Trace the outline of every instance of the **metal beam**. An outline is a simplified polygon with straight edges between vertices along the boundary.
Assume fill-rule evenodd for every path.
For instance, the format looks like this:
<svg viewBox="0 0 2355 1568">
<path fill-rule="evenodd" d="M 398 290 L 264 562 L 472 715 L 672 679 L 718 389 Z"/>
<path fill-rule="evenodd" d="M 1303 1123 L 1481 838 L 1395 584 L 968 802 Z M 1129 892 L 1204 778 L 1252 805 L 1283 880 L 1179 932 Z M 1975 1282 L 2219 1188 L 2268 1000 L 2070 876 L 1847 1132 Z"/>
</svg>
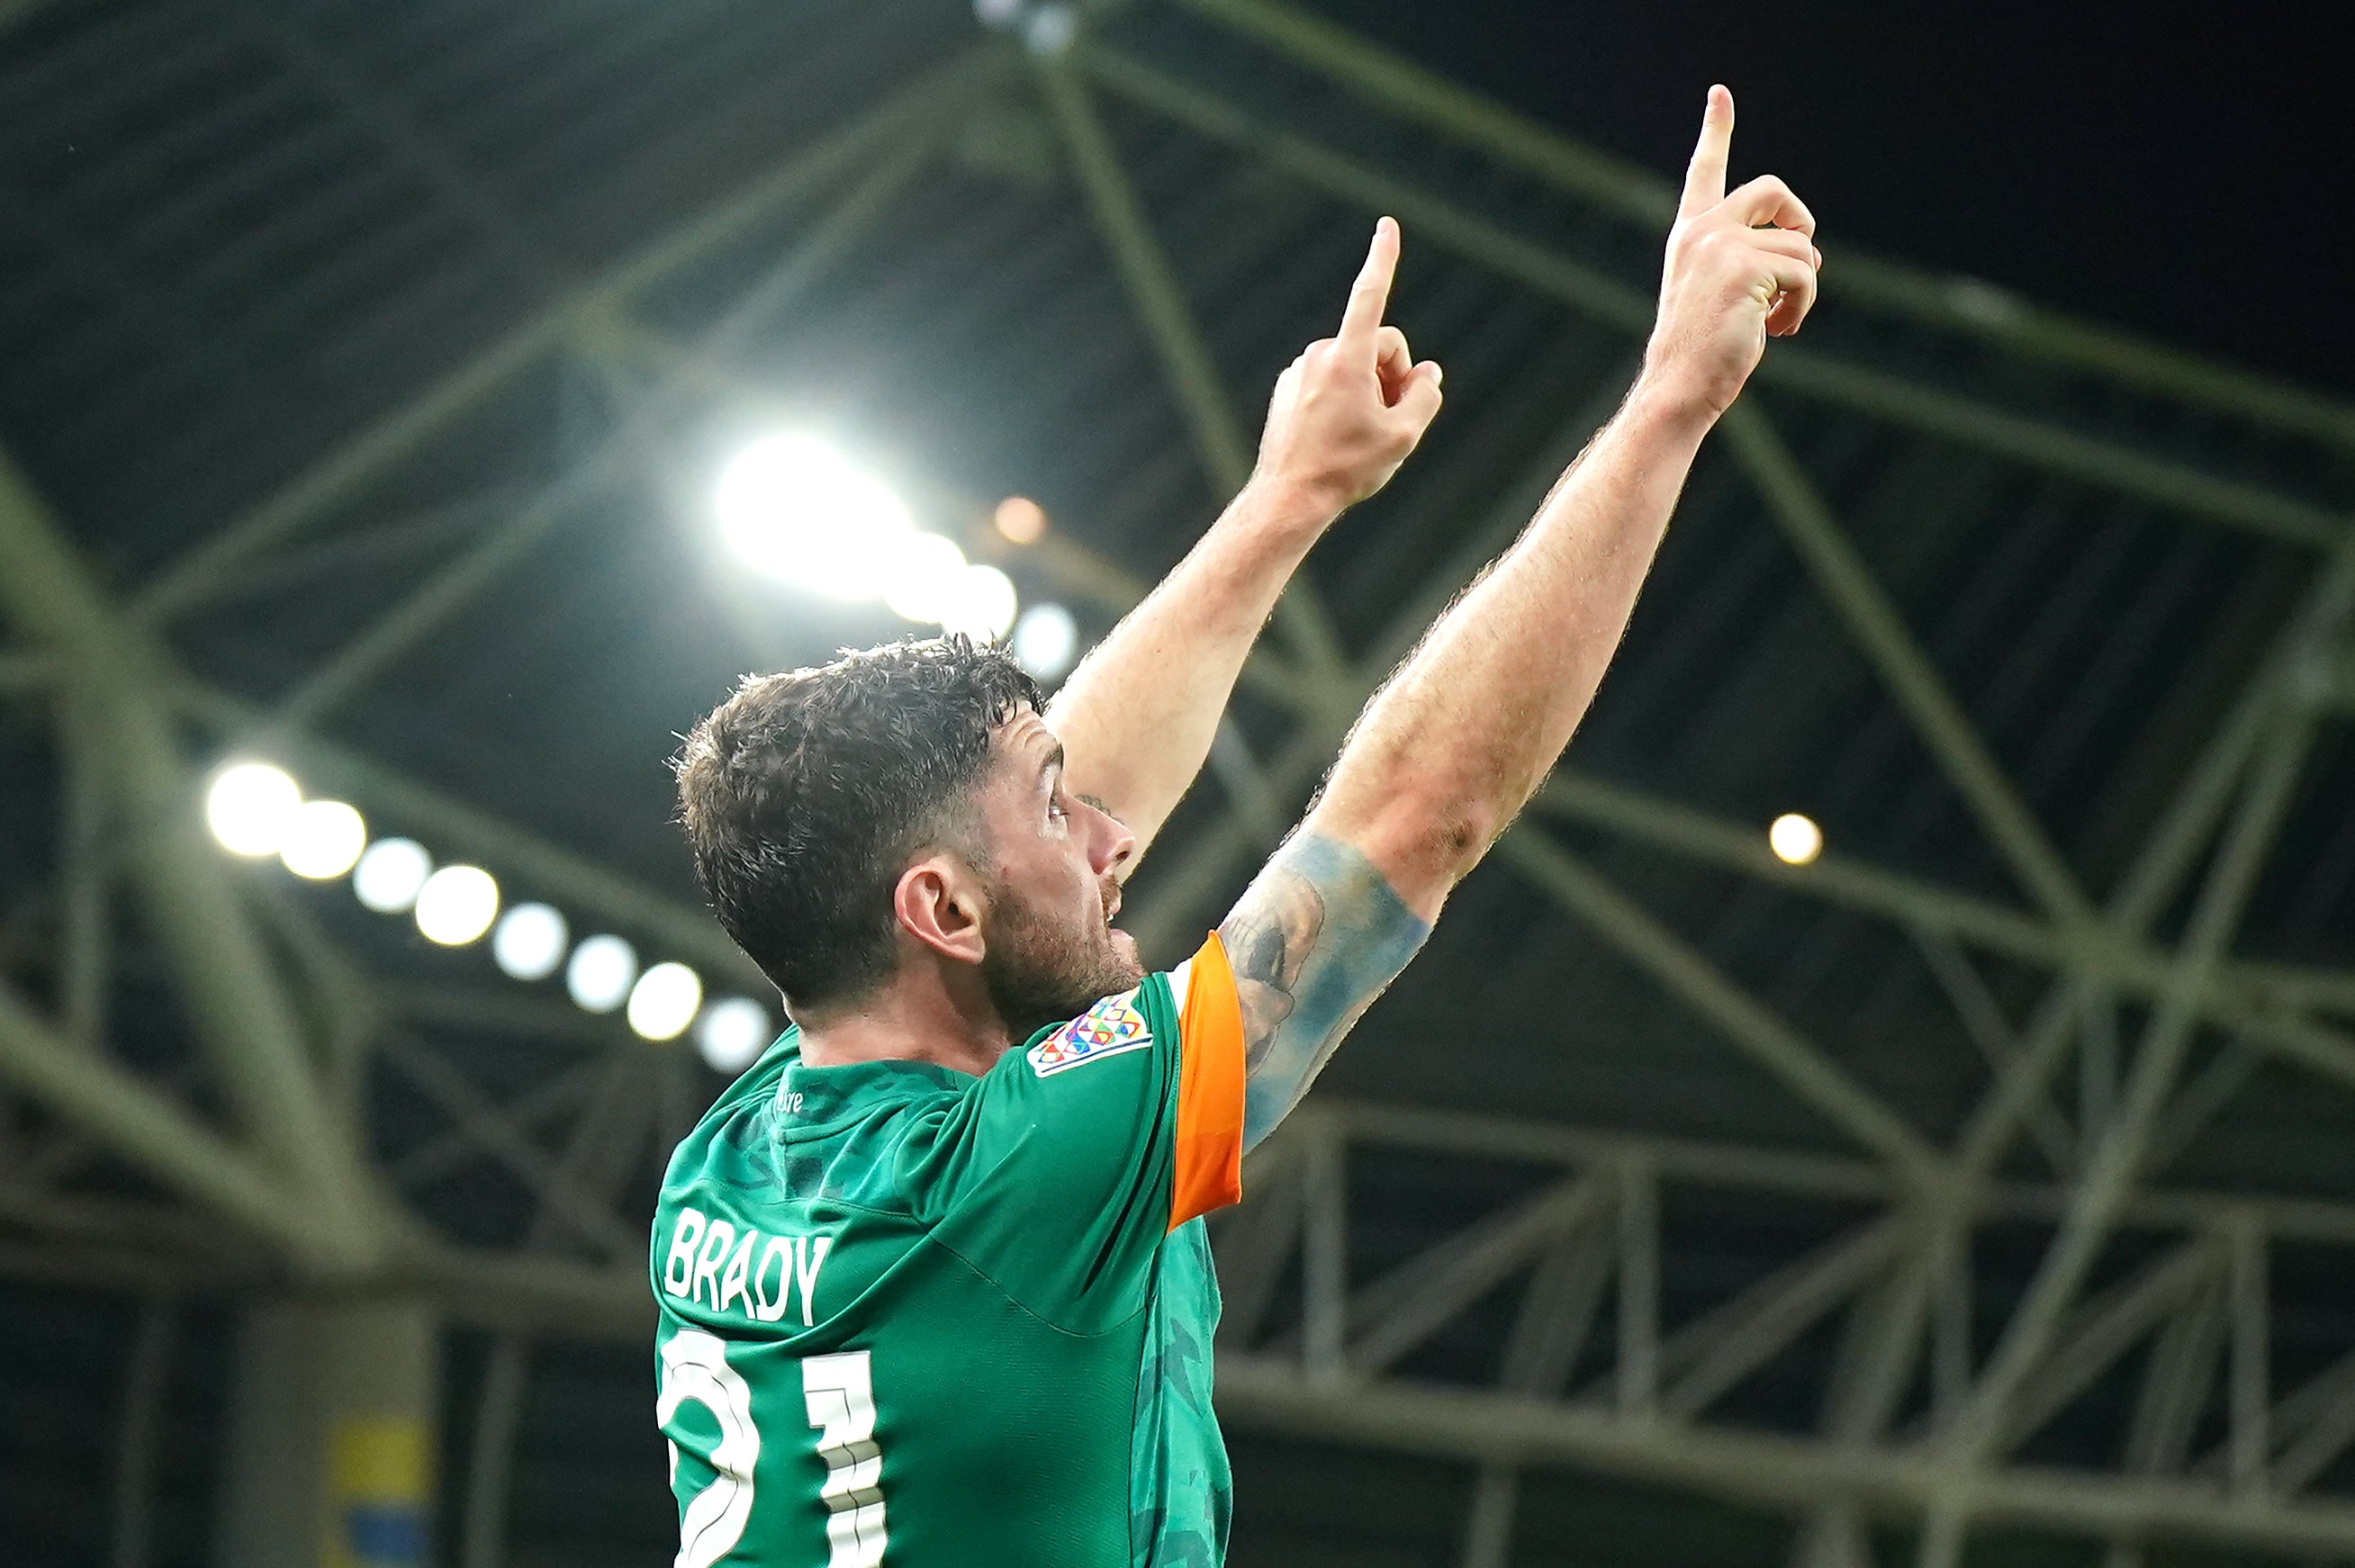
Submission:
<svg viewBox="0 0 2355 1568">
<path fill-rule="evenodd" d="M 1346 1316 L 1351 1332 L 1346 1352 L 1352 1372 L 1382 1371 L 1423 1342 L 1444 1323 L 1534 1259 L 1550 1243 L 1575 1234 L 1599 1213 L 1611 1194 L 1603 1180 L 1591 1177 L 1558 1187 L 1458 1235 L 1352 1293 Z"/>
<path fill-rule="evenodd" d="M 517 378 L 573 341 L 584 322 L 591 325 L 677 267 L 739 236 L 782 208 L 858 168 L 889 143 L 1007 75 L 1009 64 L 996 48 L 979 47 L 922 73 L 849 123 L 566 295 L 302 471 L 262 502 L 233 519 L 144 584 L 131 598 L 133 613 L 144 624 L 161 624 L 231 581 L 240 563 L 276 545 L 363 492 L 365 487 Z"/>
<path fill-rule="evenodd" d="M 123 822 L 126 865 L 176 969 L 199 1031 L 245 1125 L 278 1173 L 308 1195 L 333 1240 L 305 1256 L 308 1264 L 363 1267 L 380 1256 L 385 1239 L 378 1202 L 368 1181 L 355 1127 L 324 1098 L 293 1010 L 259 935 L 241 908 L 220 857 L 200 827 L 196 780 L 165 718 L 154 676 L 165 666 L 157 651 L 111 606 L 27 481 L 9 460 L 0 455 L 0 552 L 10 567 L 0 578 L 0 601 L 23 635 L 44 644 L 72 670 L 76 689 L 91 705 Z"/>
<path fill-rule="evenodd" d="M 2277 636 L 2257 671 L 2246 681 L 2109 899 L 2104 926 L 2112 945 L 2139 940 L 2172 898 L 2230 806 L 2249 761 L 2313 647 L 2337 625 L 2355 588 L 2355 549 L 2336 556 Z M 1956 1152 L 1965 1175 L 1976 1181 L 1993 1170 L 2068 1046 L 2077 1013 L 2095 982 L 2080 973 L 2052 988 L 2025 1034 L 2023 1047 L 1967 1121 Z M 2243 1014 L 2264 1033 L 2267 1048 L 2346 1083 L 2343 1054 L 2307 1036 L 2313 1026 L 2262 1009 Z M 2183 973 L 2170 968 L 2164 995 L 2212 994 L 2217 969 L 2211 965 L 2186 993 Z M 2219 1020 L 2237 1028 L 2239 1018 Z"/>
<path fill-rule="evenodd" d="M 342 1262 L 348 1243 L 328 1233 L 328 1220 L 294 1198 L 241 1152 L 133 1076 L 57 1035 L 11 988 L 0 986 L 0 1073 L 67 1122 L 87 1133 L 153 1179 L 311 1264 Z"/>
<path fill-rule="evenodd" d="M 671 355 L 674 360 L 602 442 L 357 634 L 279 701 L 272 719 L 280 725 L 311 726 L 386 671 L 394 661 L 519 564 L 535 546 L 574 514 L 581 502 L 634 466 L 650 466 L 666 431 L 666 420 L 688 403 L 751 314 L 741 303 Z M 878 219 L 929 161 L 933 150 L 932 127 L 922 125 L 878 151 L 875 165 L 811 225 L 807 233 L 746 293 L 764 311 L 780 307 L 810 285 Z"/>
<path fill-rule="evenodd" d="M 2009 1071 L 2023 1048 L 1997 998 L 1970 958 L 1944 935 L 1910 926 L 1908 933 L 1992 1073 L 1998 1075 Z M 2047 1096 L 2040 1091 L 2028 1106 L 2024 1123 L 2052 1170 L 2065 1176 L 2074 1171 L 2076 1157 L 2073 1130 Z"/>
<path fill-rule="evenodd" d="M 1751 1286 L 1713 1311 L 1679 1329 L 1663 1349 L 1664 1362 L 1678 1370 L 1660 1403 L 1672 1418 L 1692 1420 L 1788 1346 L 1799 1335 L 1873 1282 L 1909 1243 L 1918 1243 L 1917 1228 L 1905 1216 L 1892 1213 L 1872 1221 Z"/>
<path fill-rule="evenodd" d="M 1593 935 L 1617 949 L 1781 1080 L 1795 1095 L 1854 1140 L 1888 1160 L 1910 1180 L 1927 1189 L 1939 1183 L 1945 1157 L 1885 1104 L 1859 1086 L 1817 1046 L 1764 1007 L 1646 910 L 1542 833 L 1524 823 L 1508 831 L 1495 852 L 1578 917 Z"/>
<path fill-rule="evenodd" d="M 1626 379 L 1608 376 L 1597 396 L 1572 413 L 1539 454 L 1476 520 L 1449 556 L 1432 571 L 1408 603 L 1394 613 L 1357 664 L 1346 690 L 1339 683 L 1317 684 L 1304 693 L 1301 680 L 1269 695 L 1275 701 L 1291 701 L 1303 722 L 1301 731 L 1265 770 L 1270 793 L 1287 813 L 1294 811 L 1326 768 L 1365 700 L 1466 581 L 1508 545 L 1625 393 Z M 1240 889 L 1245 866 L 1274 847 L 1232 831 L 1200 836 L 1177 854 L 1157 862 L 1141 912 L 1128 924 L 1142 952 L 1173 952 L 1187 934 L 1186 926 L 1212 895 Z"/>
<path fill-rule="evenodd" d="M 1777 344 L 1760 367 L 1756 383 L 1798 392 L 1881 420 L 2207 520 L 2311 548 L 2337 548 L 2350 537 L 2346 520 L 2315 505 L 2088 435 L 2070 432 L 1792 345 Z M 1271 167 L 1352 205 L 1393 213 L 1411 229 L 1539 293 L 1636 337 L 1649 331 L 1653 301 L 1625 283 L 1365 163 L 1266 125 L 1212 94 L 1119 52 L 1096 45 L 1082 55 L 1092 76 L 1105 87 L 1206 136 L 1256 154 Z"/>
<path fill-rule="evenodd" d="M 2008 352 L 2086 370 L 2114 381 L 2355 449 L 2355 407 L 2307 389 L 2291 386 L 2037 307 L 1978 280 L 1934 274 L 1836 246 L 1828 255 L 1827 292 L 1989 342 Z M 1674 218 L 1674 186 L 1651 169 L 1609 156 L 1281 0 L 1178 0 L 1187 9 L 1252 38 L 1344 87 L 1363 100 L 1446 135 L 1656 233 Z"/>
<path fill-rule="evenodd" d="M 618 1263 L 644 1255 L 647 1239 L 614 1216 L 608 1203 L 584 1192 L 556 1159 L 530 1139 L 454 1067 L 421 1042 L 393 1031 L 379 1044 L 379 1054 L 474 1143 L 531 1191 L 542 1212 L 560 1219 L 578 1236 Z"/>
<path fill-rule="evenodd" d="M 0 650 L 0 699 L 45 692 L 55 681 L 57 671 L 53 661 L 38 654 L 14 650 Z"/>
<path fill-rule="evenodd" d="M 2104 1535 L 2142 1529 L 2180 1539 L 2294 1553 L 2355 1554 L 2355 1503 L 2303 1499 L 2256 1509 L 2177 1477 L 2120 1477 L 2020 1467 L 1996 1473 L 1973 1473 L 1914 1452 L 1822 1443 L 1764 1433 L 1625 1418 L 1615 1413 L 1445 1386 L 1380 1381 L 1331 1387 L 1273 1358 L 1226 1353 L 1218 1361 L 1216 1398 L 1223 1416 L 1244 1424 L 1318 1440 L 1518 1467 L 1601 1471 L 1753 1505 L 1803 1509 L 1828 1497 L 1853 1497 L 1866 1509 L 1902 1516 L 1919 1515 L 1948 1499 L 1966 1496 L 1980 1520 Z"/>
<path fill-rule="evenodd" d="M 2083 945 L 2097 919 L 2076 878 L 2004 773 L 1984 741 L 1765 414 L 1746 400 L 1727 411 L 1717 428 L 1857 644 L 2015 875 L 2073 944 Z"/>
<path fill-rule="evenodd" d="M 2197 1025 L 2196 995 L 2229 943 L 2287 806 L 2313 735 L 2316 717 L 2303 709 L 2286 708 L 2277 714 L 2274 733 L 2255 764 L 2187 927 L 2177 981 L 2162 998 L 2136 1053 L 2121 1109 L 2091 1152 L 2069 1215 L 1977 1385 L 1946 1436 L 1946 1450 L 1958 1460 L 1976 1460 L 1998 1442 L 2009 1408 L 2032 1368 L 2042 1360 L 2061 1325 L 2062 1315 L 2084 1281 L 2126 1201 Z"/>
<path fill-rule="evenodd" d="M 1114 261 L 1134 314 L 1155 347 L 1215 497 L 1241 491 L 1252 468 L 1252 449 L 1199 324 L 1096 110 L 1092 93 L 1065 57 L 1036 59 L 1033 72 L 1069 155 L 1095 226 Z M 1331 678 L 1345 669 L 1345 656 L 1326 612 L 1305 577 L 1290 584 L 1277 604 L 1277 624 L 1303 667 Z"/>
</svg>

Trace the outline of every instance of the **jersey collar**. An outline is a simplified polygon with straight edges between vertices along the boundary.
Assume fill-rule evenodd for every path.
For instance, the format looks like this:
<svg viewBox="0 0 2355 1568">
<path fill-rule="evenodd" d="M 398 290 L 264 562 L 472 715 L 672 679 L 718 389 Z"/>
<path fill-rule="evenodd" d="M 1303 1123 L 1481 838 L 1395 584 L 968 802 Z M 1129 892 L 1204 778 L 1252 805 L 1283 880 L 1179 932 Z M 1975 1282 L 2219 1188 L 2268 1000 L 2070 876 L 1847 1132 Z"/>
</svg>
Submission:
<svg viewBox="0 0 2355 1568">
<path fill-rule="evenodd" d="M 795 1056 L 778 1083 L 776 1107 L 786 1136 L 805 1136 L 825 1131 L 890 1104 L 949 1090 L 960 1090 L 975 1082 L 973 1076 L 939 1064 L 910 1060 L 885 1059 L 828 1067 L 812 1067 Z"/>
</svg>

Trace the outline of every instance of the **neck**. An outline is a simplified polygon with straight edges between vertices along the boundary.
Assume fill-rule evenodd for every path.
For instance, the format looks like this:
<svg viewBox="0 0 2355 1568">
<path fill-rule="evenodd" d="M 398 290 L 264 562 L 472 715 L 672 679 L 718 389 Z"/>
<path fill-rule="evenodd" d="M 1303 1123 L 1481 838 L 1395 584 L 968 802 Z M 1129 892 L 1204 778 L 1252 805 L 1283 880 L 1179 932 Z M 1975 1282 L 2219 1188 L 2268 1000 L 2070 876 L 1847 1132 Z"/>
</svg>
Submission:
<svg viewBox="0 0 2355 1568">
<path fill-rule="evenodd" d="M 917 1061 L 980 1076 L 993 1067 L 1011 1043 L 1007 1031 L 976 982 L 955 987 L 937 976 L 901 975 L 859 1002 L 839 1010 L 823 1009 L 800 1019 L 802 1061 L 816 1068 L 874 1061 Z"/>
</svg>

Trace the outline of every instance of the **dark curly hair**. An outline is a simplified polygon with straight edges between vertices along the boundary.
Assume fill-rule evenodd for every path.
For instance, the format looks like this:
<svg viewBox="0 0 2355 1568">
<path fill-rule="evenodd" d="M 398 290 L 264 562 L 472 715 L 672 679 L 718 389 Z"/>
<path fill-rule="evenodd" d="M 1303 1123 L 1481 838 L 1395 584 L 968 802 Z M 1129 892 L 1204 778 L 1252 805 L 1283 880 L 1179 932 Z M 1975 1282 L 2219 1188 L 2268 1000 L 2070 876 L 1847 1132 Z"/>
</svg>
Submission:
<svg viewBox="0 0 2355 1568">
<path fill-rule="evenodd" d="M 952 842 L 979 854 L 971 794 L 986 763 L 991 734 L 1022 706 L 1041 707 L 1039 688 L 1002 647 L 952 635 L 848 653 L 824 666 L 751 678 L 697 725 L 675 764 L 682 822 L 702 889 L 724 928 L 798 1009 L 857 1000 L 890 976 L 894 956 L 892 891 L 909 861 L 928 846 Z"/>
</svg>

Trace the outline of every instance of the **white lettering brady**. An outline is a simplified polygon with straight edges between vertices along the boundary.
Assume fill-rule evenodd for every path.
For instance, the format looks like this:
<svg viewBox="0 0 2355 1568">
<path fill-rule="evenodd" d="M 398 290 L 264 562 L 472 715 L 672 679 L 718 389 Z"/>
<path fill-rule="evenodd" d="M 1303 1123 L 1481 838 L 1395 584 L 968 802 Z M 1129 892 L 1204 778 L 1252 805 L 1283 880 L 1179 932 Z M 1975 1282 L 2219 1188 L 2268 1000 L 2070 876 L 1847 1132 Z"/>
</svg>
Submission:
<svg viewBox="0 0 2355 1568">
<path fill-rule="evenodd" d="M 735 1243 L 736 1230 L 730 1222 L 714 1218 L 709 1221 L 704 1243 L 696 1259 L 692 1284 L 688 1292 L 689 1300 L 699 1302 L 703 1296 L 707 1282 L 711 1282 L 711 1303 L 716 1310 L 720 1305 L 716 1278 L 720 1264 Z"/>
<path fill-rule="evenodd" d="M 721 1280 L 719 1306 L 721 1310 L 726 1310 L 732 1300 L 742 1298 L 750 1309 L 751 1302 L 747 1286 L 751 1259 L 755 1244 L 760 1239 L 760 1232 L 748 1231 L 728 1264 Z"/>
<path fill-rule="evenodd" d="M 795 1238 L 795 1271 L 802 1304 L 804 1326 L 814 1326 L 813 1303 L 818 1275 L 832 1245 L 832 1237 L 820 1235 L 810 1239 Z M 806 1269 L 802 1265 L 806 1253 Z"/>
<path fill-rule="evenodd" d="M 831 1236 L 768 1235 L 685 1206 L 677 1212 L 661 1282 L 665 1293 L 722 1312 L 739 1309 L 754 1321 L 775 1322 L 784 1317 L 796 1294 L 803 1326 L 815 1326 L 818 1278 L 834 1243 Z"/>
<path fill-rule="evenodd" d="M 752 1316 L 759 1321 L 773 1322 L 783 1317 L 794 1280 L 793 1255 L 798 1249 L 799 1238 L 774 1236 L 769 1239 L 750 1280 L 752 1303 Z M 777 1270 L 777 1294 L 772 1300 L 764 1286 L 772 1261 L 775 1259 Z"/>
<path fill-rule="evenodd" d="M 688 1286 L 696 1247 L 706 1225 L 706 1217 L 694 1208 L 683 1208 L 674 1230 L 672 1243 L 666 1257 L 664 1276 L 664 1288 L 666 1294 L 676 1296 L 686 1294 Z"/>
</svg>

